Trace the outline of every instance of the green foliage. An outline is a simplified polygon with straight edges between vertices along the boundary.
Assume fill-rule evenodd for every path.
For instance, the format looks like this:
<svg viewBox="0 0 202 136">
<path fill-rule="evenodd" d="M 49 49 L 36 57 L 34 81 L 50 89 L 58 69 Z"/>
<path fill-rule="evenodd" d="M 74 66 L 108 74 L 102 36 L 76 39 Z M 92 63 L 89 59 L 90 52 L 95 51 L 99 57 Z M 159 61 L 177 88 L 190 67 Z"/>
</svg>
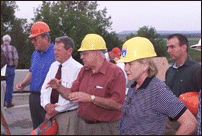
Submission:
<svg viewBox="0 0 202 136">
<path fill-rule="evenodd" d="M 1 37 L 6 34 L 7 30 L 8 32 L 10 28 L 11 29 L 10 25 L 13 23 L 15 17 L 14 12 L 15 14 L 15 9 L 19 7 L 17 6 L 15 1 L 1 1 Z"/>
<path fill-rule="evenodd" d="M 66 35 L 70 37 L 74 40 L 75 44 L 75 49 L 73 53 L 73 57 L 78 61 L 81 62 L 79 53 L 77 51 L 80 47 L 82 40 L 85 36 L 86 35 L 90 33 L 95 33 L 101 35 L 105 40 L 109 51 L 110 50 L 114 47 L 117 46 L 121 47 L 121 41 L 119 41 L 118 36 L 113 32 L 109 33 L 105 30 L 112 28 L 111 27 L 112 22 L 110 21 L 111 17 L 106 17 L 107 11 L 106 7 L 102 10 L 96 10 L 98 5 L 96 1 L 63 1 L 49 2 L 43 1 L 43 2 L 42 6 L 37 8 L 34 14 L 35 14 L 35 18 L 32 18 L 34 22 L 38 21 L 42 21 L 46 22 L 49 26 L 51 31 L 51 38 L 54 43 L 55 38 L 58 37 Z"/>
<path fill-rule="evenodd" d="M 128 40 L 136 36 L 134 35 L 136 34 L 131 33 L 130 35 L 126 36 L 126 40 Z"/>
<path fill-rule="evenodd" d="M 30 67 L 30 61 L 31 55 L 34 50 L 34 47 L 29 45 L 32 45 L 30 41 L 28 38 L 30 26 L 31 25 L 27 24 L 27 19 L 22 19 L 16 18 L 14 14 L 16 9 L 18 8 L 15 1 L 1 1 L 1 37 L 6 34 L 9 34 L 11 37 L 11 45 L 15 46 L 18 52 L 19 57 L 18 66 L 17 68 L 23 69 L 27 68 L 26 69 Z"/>
<path fill-rule="evenodd" d="M 188 38 L 189 42 L 188 54 L 192 59 L 198 61 L 196 62 L 201 62 L 201 51 L 195 50 L 196 49 L 191 49 L 190 46 L 198 43 L 200 38 Z"/>
</svg>

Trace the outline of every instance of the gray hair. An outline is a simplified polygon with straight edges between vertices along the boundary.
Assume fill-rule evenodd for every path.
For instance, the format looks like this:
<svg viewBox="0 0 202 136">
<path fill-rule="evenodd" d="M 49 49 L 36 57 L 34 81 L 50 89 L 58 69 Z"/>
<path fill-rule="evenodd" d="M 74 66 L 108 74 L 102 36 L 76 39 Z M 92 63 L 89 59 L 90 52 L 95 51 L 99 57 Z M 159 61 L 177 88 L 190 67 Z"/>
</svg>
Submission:
<svg viewBox="0 0 202 136">
<path fill-rule="evenodd" d="M 139 62 L 143 64 L 148 63 L 149 64 L 148 68 L 148 72 L 149 76 L 148 77 L 156 76 L 158 74 L 158 70 L 157 66 L 153 60 L 153 58 L 144 58 L 146 59 L 142 59 L 136 60 Z"/>
<path fill-rule="evenodd" d="M 10 42 L 11 41 L 11 37 L 7 34 L 3 36 L 2 40 L 6 42 Z"/>
<path fill-rule="evenodd" d="M 44 33 L 40 34 L 43 39 L 46 35 L 48 38 L 48 42 L 51 42 L 51 37 L 49 32 Z"/>
<path fill-rule="evenodd" d="M 74 50 L 75 46 L 74 42 L 70 37 L 66 36 L 61 36 L 63 37 L 58 37 L 55 39 L 55 43 L 61 43 L 61 41 L 64 45 L 64 47 L 67 51 L 70 47 L 71 48 Z M 73 54 L 73 51 L 72 52 Z"/>
</svg>

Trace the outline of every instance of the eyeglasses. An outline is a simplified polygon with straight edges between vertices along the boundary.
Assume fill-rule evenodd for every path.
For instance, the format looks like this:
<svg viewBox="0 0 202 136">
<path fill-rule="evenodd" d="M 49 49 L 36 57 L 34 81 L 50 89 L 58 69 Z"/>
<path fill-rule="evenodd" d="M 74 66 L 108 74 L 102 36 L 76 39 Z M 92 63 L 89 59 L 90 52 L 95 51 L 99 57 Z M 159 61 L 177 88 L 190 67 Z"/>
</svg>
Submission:
<svg viewBox="0 0 202 136">
<path fill-rule="evenodd" d="M 79 54 L 84 56 L 90 53 L 88 52 L 79 52 L 81 53 Z"/>
</svg>

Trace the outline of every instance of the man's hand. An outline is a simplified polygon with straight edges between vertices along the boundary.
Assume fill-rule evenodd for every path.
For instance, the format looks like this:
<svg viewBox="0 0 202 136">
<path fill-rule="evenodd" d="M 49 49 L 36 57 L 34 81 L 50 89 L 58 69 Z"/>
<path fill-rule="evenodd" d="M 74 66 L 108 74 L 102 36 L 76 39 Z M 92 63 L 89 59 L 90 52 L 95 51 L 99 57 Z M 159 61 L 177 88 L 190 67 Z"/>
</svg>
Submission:
<svg viewBox="0 0 202 136">
<path fill-rule="evenodd" d="M 52 114 L 50 114 L 46 113 L 45 115 L 45 119 L 48 120 L 53 117 L 57 115 L 59 112 L 58 113 Z"/>
<path fill-rule="evenodd" d="M 50 103 L 46 105 L 45 108 L 45 109 L 48 114 L 52 114 L 58 111 L 55 110 L 55 107 L 60 106 L 56 104 L 50 104 Z"/>
<path fill-rule="evenodd" d="M 68 97 L 69 100 L 75 102 L 75 103 L 78 102 L 91 102 L 91 98 L 89 94 L 82 92 L 73 92 L 75 93 L 70 93 Z"/>
<path fill-rule="evenodd" d="M 44 89 L 48 89 L 46 88 L 50 87 L 54 89 L 60 88 L 59 87 L 61 84 L 62 80 L 61 79 L 59 80 L 55 78 L 53 79 L 52 79 L 47 83 L 47 87 Z"/>
<path fill-rule="evenodd" d="M 46 112 L 47 112 L 45 116 L 45 119 L 48 120 L 58 114 L 59 112 L 55 110 L 55 107 L 60 106 L 56 104 L 50 104 L 50 103 L 46 105 L 45 108 Z"/>
<path fill-rule="evenodd" d="M 22 92 L 25 87 L 24 87 L 22 82 L 16 85 L 16 89 L 20 92 Z"/>
</svg>

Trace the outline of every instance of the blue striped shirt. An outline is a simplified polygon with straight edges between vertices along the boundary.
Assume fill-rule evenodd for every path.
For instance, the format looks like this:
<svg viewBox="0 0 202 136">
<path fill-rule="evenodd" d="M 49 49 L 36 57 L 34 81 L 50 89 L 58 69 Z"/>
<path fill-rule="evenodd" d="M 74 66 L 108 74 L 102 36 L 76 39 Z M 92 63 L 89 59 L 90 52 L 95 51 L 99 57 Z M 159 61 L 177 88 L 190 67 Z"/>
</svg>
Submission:
<svg viewBox="0 0 202 136">
<path fill-rule="evenodd" d="M 130 135 L 164 135 L 165 133 L 166 121 L 168 116 L 173 119 L 176 120 L 182 115 L 187 108 L 185 106 L 172 92 L 165 84 L 164 82 L 163 82 L 159 79 L 155 77 L 151 78 L 147 77 L 141 87 L 136 90 L 135 91 L 136 82 L 133 83 L 129 89 L 126 98 L 125 102 L 122 109 L 123 122 L 121 130 L 123 134 Z"/>
<path fill-rule="evenodd" d="M 30 90 L 33 92 L 41 93 L 41 88 L 48 72 L 51 65 L 55 60 L 54 49 L 54 45 L 53 43 L 43 52 L 42 52 L 35 50 L 32 55 L 31 60 L 31 66 L 29 70 L 29 72 L 32 72 L 32 77 L 30 86 Z"/>
</svg>

